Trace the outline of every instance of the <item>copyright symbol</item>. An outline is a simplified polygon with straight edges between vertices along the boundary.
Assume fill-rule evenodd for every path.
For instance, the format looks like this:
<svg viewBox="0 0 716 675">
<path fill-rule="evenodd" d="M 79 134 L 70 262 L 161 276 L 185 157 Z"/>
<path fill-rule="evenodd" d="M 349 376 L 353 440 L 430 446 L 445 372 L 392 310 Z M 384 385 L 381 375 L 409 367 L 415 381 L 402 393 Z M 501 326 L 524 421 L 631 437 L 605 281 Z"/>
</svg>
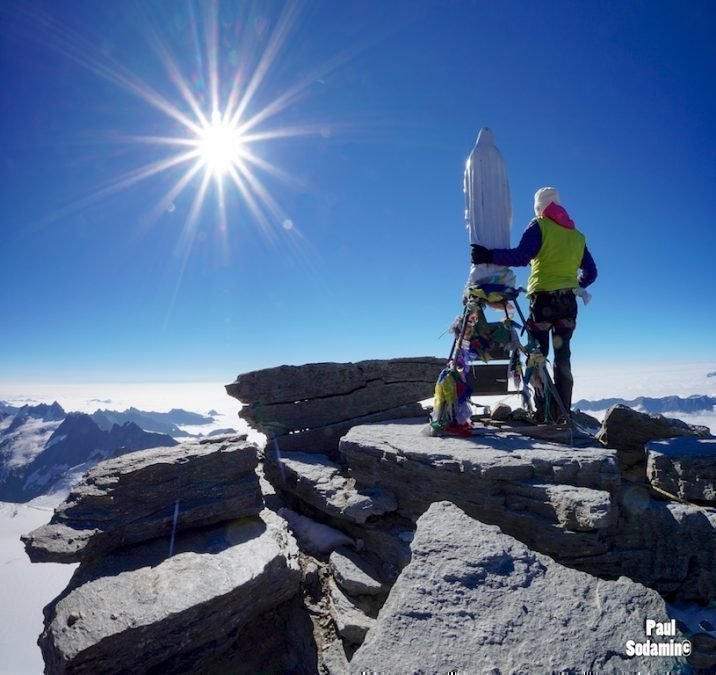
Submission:
<svg viewBox="0 0 716 675">
<path fill-rule="evenodd" d="M 692 650 L 692 645 L 690 641 L 689 640 L 685 640 L 682 644 L 683 655 L 688 657 L 691 654 Z"/>
</svg>

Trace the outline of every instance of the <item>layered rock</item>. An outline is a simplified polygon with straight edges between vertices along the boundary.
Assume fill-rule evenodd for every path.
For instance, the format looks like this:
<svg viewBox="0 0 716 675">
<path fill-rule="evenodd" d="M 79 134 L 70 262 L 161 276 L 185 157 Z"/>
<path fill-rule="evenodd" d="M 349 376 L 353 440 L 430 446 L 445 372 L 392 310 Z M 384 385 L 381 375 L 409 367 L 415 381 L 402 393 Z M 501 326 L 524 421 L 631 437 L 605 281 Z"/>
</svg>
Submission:
<svg viewBox="0 0 716 675">
<path fill-rule="evenodd" d="M 680 437 L 667 440 L 651 441 L 646 446 L 647 459 L 646 468 L 647 479 L 652 486 L 683 500 L 716 503 L 716 437 L 706 438 Z"/>
<path fill-rule="evenodd" d="M 354 595 L 378 595 L 387 593 L 388 589 L 387 585 L 380 580 L 379 575 L 368 562 L 355 552 L 345 548 L 339 548 L 331 554 L 329 561 L 332 574 L 339 586 L 348 593 Z"/>
<path fill-rule="evenodd" d="M 691 425 L 680 420 L 666 417 L 660 414 L 638 412 L 624 405 L 617 404 L 611 407 L 607 412 L 597 437 L 604 445 L 618 450 L 620 468 L 634 479 L 642 479 L 645 456 L 645 445 L 651 440 L 688 436 L 692 436 L 705 438 L 711 435 L 708 427 Z"/>
<path fill-rule="evenodd" d="M 622 572 L 671 598 L 694 601 L 707 604 L 716 597 L 716 509 L 700 507 L 652 498 L 647 486 L 625 486 L 620 497 L 620 520 L 615 543 L 615 554 Z"/>
<path fill-rule="evenodd" d="M 278 487 L 293 494 L 301 501 L 315 507 L 323 513 L 363 525 L 368 518 L 397 510 L 397 503 L 393 494 L 378 487 L 368 486 L 358 490 L 355 486 L 355 479 L 344 474 L 339 465 L 320 454 L 294 452 L 265 463 L 264 467 L 267 477 Z"/>
<path fill-rule="evenodd" d="M 444 366 L 444 360 L 432 357 L 417 357 L 388 360 L 372 360 L 353 363 L 320 363 L 301 366 L 284 366 L 241 374 L 232 384 L 226 386 L 227 393 L 242 402 L 241 416 L 276 442 L 282 451 L 327 452 L 336 449 L 341 436 L 354 425 L 385 420 L 419 416 L 423 413 L 419 401 L 432 397 L 439 372 Z"/>
<path fill-rule="evenodd" d="M 376 486 L 396 495 L 399 514 L 414 521 L 434 502 L 449 499 L 475 518 L 494 524 L 539 550 L 575 564 L 608 552 L 616 524 L 617 512 L 613 497 L 620 483 L 615 452 L 598 447 L 576 449 L 527 439 L 517 434 L 498 432 L 471 438 L 433 438 L 422 434 L 424 424 L 416 422 L 354 427 L 341 441 L 340 449 L 350 468 L 350 474 L 359 486 Z"/>
<path fill-rule="evenodd" d="M 75 562 L 104 554 L 115 549 L 159 537 L 169 538 L 172 533 L 256 514 L 263 508 L 256 467 L 258 463 L 256 446 L 239 439 L 225 438 L 186 443 L 172 448 L 158 448 L 132 453 L 100 463 L 91 469 L 63 503 L 57 508 L 51 522 L 22 537 L 28 554 L 34 562 Z"/>
<path fill-rule="evenodd" d="M 608 582 L 562 566 L 495 528 L 478 522 L 447 501 L 433 504 L 418 522 L 412 547 L 412 558 L 392 590 L 373 627 L 351 661 L 350 672 L 621 672 L 684 671 L 689 668 L 684 658 L 627 657 L 627 641 L 645 642 L 645 619 L 668 623 L 665 603 L 657 593 L 624 578 Z"/>
<path fill-rule="evenodd" d="M 328 591 L 331 615 L 335 623 L 338 634 L 350 644 L 361 644 L 366 634 L 375 625 L 375 619 L 369 616 L 368 609 L 358 601 L 353 599 L 343 592 L 333 580 L 328 580 Z"/>
<path fill-rule="evenodd" d="M 175 555 L 168 557 L 165 542 L 147 543 L 81 566 L 64 593 L 46 610 L 46 627 L 39 640 L 48 673 L 146 673 L 156 666 L 163 673 L 195 672 L 231 644 L 230 637 L 256 617 L 289 599 L 297 593 L 300 576 L 297 560 L 298 550 L 281 519 L 267 510 L 260 518 L 250 518 L 181 535 L 177 538 Z"/>
<path fill-rule="evenodd" d="M 516 434 L 501 432 L 470 438 L 431 438 L 421 434 L 422 423 L 402 423 L 356 427 L 341 441 L 341 448 L 357 486 L 377 486 L 395 495 L 398 505 L 397 514 L 413 521 L 434 502 L 449 499 L 474 518 L 492 524 L 541 553 L 549 554 L 561 563 L 606 578 L 616 578 L 624 574 L 669 596 L 707 603 L 716 595 L 716 510 L 654 500 L 646 487 L 620 481 L 615 450 L 600 447 L 574 448 L 527 439 Z M 380 519 L 371 519 L 370 528 L 352 533 L 366 540 L 366 548 L 375 549 L 370 534 L 380 529 Z M 400 541 L 396 542 L 390 561 L 400 567 Z"/>
</svg>

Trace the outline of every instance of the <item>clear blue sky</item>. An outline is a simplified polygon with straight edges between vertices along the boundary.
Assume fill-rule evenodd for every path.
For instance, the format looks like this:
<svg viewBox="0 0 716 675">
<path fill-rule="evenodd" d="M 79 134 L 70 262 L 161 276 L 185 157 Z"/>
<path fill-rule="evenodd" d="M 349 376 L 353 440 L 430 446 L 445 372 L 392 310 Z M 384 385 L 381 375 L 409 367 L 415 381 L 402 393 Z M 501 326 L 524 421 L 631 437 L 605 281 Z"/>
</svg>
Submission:
<svg viewBox="0 0 716 675">
<path fill-rule="evenodd" d="M 96 192 L 140 168 L 188 149 L 137 137 L 194 137 L 188 127 L 138 94 L 137 85 L 162 96 L 180 116 L 197 117 L 164 63 L 170 60 L 204 115 L 211 117 L 210 2 L 34 1 L 5 3 L 0 11 L 2 243 L 0 247 L 0 285 L 4 291 L 0 337 L 0 379 L 24 381 L 179 380 L 194 379 L 230 381 L 241 371 L 283 364 L 448 353 L 451 339 L 441 335 L 460 310 L 460 294 L 469 266 L 462 188 L 463 165 L 481 126 L 491 126 L 508 167 L 514 211 L 513 244 L 531 219 L 533 190 L 553 184 L 586 238 L 600 270 L 590 306 L 582 308 L 573 348 L 576 363 L 715 359 L 713 280 L 715 258 L 716 114 L 716 4 L 708 0 L 670 1 L 313 1 L 299 7 L 286 32 L 281 29 L 282 2 L 221 3 L 216 24 L 219 109 L 223 109 L 236 76 L 242 97 L 272 44 L 280 47 L 240 119 L 248 120 L 298 84 L 297 95 L 259 121 L 250 133 L 284 130 L 286 135 L 247 143 L 259 162 L 247 165 L 277 206 L 269 209 L 256 189 L 251 191 L 266 219 L 262 224 L 228 176 L 224 178 L 226 226 L 222 225 L 214 178 L 195 220 L 190 214 L 205 173 L 201 169 L 165 204 L 162 199 L 194 163 L 183 163 L 114 191 Z M 301 124 L 310 134 L 290 135 Z"/>
</svg>

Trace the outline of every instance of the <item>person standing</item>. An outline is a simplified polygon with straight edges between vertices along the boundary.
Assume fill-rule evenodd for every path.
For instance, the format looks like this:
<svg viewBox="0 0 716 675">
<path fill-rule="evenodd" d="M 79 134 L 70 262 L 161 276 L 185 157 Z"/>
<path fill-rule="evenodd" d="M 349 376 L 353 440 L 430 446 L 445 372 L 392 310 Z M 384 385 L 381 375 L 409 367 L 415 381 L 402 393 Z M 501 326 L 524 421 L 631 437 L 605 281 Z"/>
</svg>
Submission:
<svg viewBox="0 0 716 675">
<path fill-rule="evenodd" d="M 577 294 L 597 279 L 597 267 L 587 247 L 585 235 L 578 230 L 566 210 L 560 203 L 558 191 L 552 186 L 538 189 L 534 197 L 534 210 L 536 217 L 527 226 L 517 247 L 504 249 L 491 249 L 478 245 L 471 245 L 471 260 L 473 264 L 492 263 L 511 267 L 531 265 L 527 293 L 530 303 L 529 327 L 544 357 L 548 358 L 550 335 L 554 354 L 553 367 L 555 387 L 567 413 L 571 411 L 573 382 L 570 342 L 576 327 L 577 311 Z M 535 401 L 538 421 L 559 418 L 559 411 L 556 405 L 547 410 L 543 392 L 536 392 Z"/>
</svg>

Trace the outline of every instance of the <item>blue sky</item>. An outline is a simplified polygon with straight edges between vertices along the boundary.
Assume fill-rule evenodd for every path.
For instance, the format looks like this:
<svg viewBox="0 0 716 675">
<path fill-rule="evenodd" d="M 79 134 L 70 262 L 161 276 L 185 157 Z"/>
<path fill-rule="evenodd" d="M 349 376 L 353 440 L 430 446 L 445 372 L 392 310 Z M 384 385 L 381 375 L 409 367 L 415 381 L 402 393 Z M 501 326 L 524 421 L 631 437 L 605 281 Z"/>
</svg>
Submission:
<svg viewBox="0 0 716 675">
<path fill-rule="evenodd" d="M 573 346 L 575 367 L 684 360 L 716 364 L 713 271 L 716 242 L 712 200 L 716 183 L 716 46 L 713 41 L 716 7 L 711 1 L 382 2 L 234 3 L 63 1 L 7 3 L 0 11 L 0 28 L 2 236 L 0 282 L 4 291 L 0 379 L 19 381 L 232 380 L 239 372 L 282 364 L 448 354 L 451 340 L 444 332 L 460 309 L 460 294 L 470 263 L 463 215 L 462 170 L 480 127 L 490 126 L 508 167 L 514 214 L 514 245 L 532 216 L 532 195 L 539 186 L 554 185 L 587 241 L 600 270 L 590 305 L 582 309 Z M 196 115 L 165 67 L 169 59 L 204 115 L 211 117 L 211 58 L 206 30 L 216 9 L 218 108 L 222 111 L 237 74 L 242 96 L 272 45 L 280 47 L 240 119 L 249 119 L 293 89 L 297 94 L 256 122 L 251 134 L 281 131 L 281 136 L 251 141 L 251 173 L 262 185 L 250 192 L 264 215 L 258 218 L 228 176 L 224 178 L 224 217 L 216 204 L 216 180 L 212 177 L 201 210 L 190 216 L 205 173 L 201 168 L 171 200 L 161 201 L 193 164 L 192 160 L 112 191 L 123 176 L 187 149 L 137 137 L 193 137 L 187 126 L 137 93 L 136 85 L 162 96 L 181 117 Z M 310 134 L 290 135 L 299 125 Z"/>
</svg>

